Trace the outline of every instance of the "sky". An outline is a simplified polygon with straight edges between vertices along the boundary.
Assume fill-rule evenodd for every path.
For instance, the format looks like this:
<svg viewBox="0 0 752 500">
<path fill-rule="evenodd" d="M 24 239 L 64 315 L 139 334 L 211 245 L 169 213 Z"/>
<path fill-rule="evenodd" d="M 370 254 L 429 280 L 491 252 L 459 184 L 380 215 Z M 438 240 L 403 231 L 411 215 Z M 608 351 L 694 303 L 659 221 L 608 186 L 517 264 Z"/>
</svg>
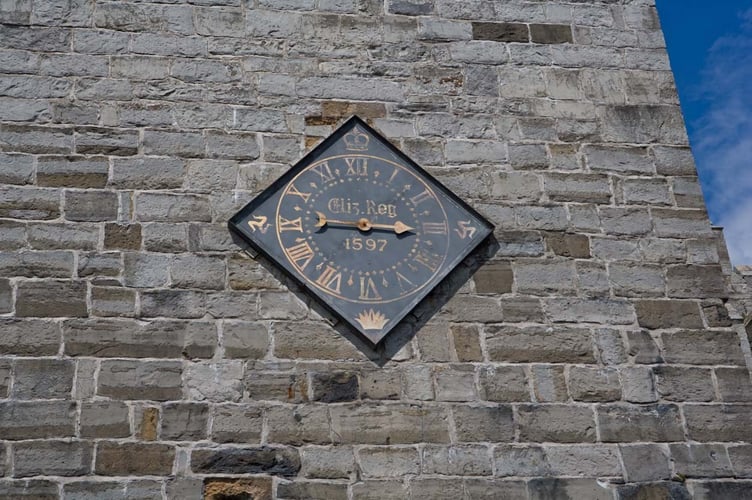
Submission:
<svg viewBox="0 0 752 500">
<path fill-rule="evenodd" d="M 752 0 L 657 0 L 657 5 L 697 167 L 711 222 L 723 228 L 733 265 L 752 264 Z"/>
</svg>

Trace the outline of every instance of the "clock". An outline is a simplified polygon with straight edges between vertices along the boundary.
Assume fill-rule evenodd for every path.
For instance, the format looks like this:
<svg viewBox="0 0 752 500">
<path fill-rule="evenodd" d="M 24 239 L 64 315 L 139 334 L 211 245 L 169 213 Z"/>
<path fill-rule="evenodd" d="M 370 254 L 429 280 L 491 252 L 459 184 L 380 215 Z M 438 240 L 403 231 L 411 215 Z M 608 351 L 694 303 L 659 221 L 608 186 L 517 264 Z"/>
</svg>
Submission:
<svg viewBox="0 0 752 500">
<path fill-rule="evenodd" d="M 493 231 L 492 225 L 355 115 L 233 217 L 228 226 L 252 247 L 284 271 L 337 316 L 374 344 L 379 343 L 434 287 Z"/>
</svg>

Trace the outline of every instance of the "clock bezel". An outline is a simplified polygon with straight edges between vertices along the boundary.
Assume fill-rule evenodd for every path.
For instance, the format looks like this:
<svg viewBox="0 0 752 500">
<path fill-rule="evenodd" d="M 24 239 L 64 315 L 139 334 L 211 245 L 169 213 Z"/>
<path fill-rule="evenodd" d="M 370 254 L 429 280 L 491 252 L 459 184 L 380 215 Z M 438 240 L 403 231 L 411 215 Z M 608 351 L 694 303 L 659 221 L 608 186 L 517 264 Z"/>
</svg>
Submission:
<svg viewBox="0 0 752 500">
<path fill-rule="evenodd" d="M 240 237 L 255 251 L 259 253 L 300 287 L 313 297 L 335 317 L 365 338 L 374 346 L 378 344 L 428 295 L 469 255 L 489 236 L 493 233 L 494 227 L 489 221 L 410 158 L 359 117 L 353 115 L 343 123 L 328 137 L 315 147 L 233 216 L 228 222 L 229 229 Z M 256 209 L 274 195 L 284 191 L 285 187 L 298 175 L 313 164 L 323 158 L 323 154 L 355 127 L 359 127 L 387 150 L 394 158 L 381 157 L 385 160 L 401 164 L 405 168 L 412 171 L 433 189 L 440 192 L 450 201 L 471 215 L 478 226 L 479 236 L 454 255 L 447 255 L 439 270 L 421 285 L 419 293 L 410 294 L 399 318 L 386 329 L 375 333 L 359 327 L 352 318 L 348 317 L 330 304 L 332 296 L 312 286 L 302 277 L 296 274 L 296 269 L 288 261 L 280 262 L 261 245 L 255 242 L 253 236 L 244 223 Z"/>
</svg>

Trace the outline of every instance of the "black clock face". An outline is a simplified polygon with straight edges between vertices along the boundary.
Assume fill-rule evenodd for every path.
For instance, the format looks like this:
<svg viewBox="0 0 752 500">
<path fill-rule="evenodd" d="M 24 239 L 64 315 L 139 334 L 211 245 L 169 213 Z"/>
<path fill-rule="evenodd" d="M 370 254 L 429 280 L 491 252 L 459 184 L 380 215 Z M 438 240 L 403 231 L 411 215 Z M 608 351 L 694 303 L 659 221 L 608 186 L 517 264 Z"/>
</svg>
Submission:
<svg viewBox="0 0 752 500">
<path fill-rule="evenodd" d="M 355 116 L 229 221 L 230 227 L 286 272 L 342 319 L 375 344 L 379 341 L 450 271 L 491 232 L 492 226 Z"/>
<path fill-rule="evenodd" d="M 382 303 L 401 299 L 422 289 L 441 268 L 449 248 L 449 230 L 446 212 L 430 186 L 412 172 L 396 162 L 370 155 L 340 155 L 319 160 L 299 173 L 287 186 L 279 200 L 276 213 L 276 231 L 280 246 L 289 262 L 310 285 L 329 295 L 355 303 Z"/>
</svg>

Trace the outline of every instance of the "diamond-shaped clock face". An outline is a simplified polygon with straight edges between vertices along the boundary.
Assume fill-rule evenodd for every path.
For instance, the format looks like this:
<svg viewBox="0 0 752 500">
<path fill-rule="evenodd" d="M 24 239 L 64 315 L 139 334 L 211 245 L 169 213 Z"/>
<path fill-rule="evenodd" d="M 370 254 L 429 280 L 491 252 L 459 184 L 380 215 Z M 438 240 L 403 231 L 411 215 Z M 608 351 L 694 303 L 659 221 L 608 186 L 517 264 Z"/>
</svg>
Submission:
<svg viewBox="0 0 752 500">
<path fill-rule="evenodd" d="M 255 249 L 283 270 L 336 315 L 374 344 L 379 342 L 455 267 L 492 232 L 493 226 L 360 119 L 354 116 L 231 219 L 228 225 Z"/>
</svg>

